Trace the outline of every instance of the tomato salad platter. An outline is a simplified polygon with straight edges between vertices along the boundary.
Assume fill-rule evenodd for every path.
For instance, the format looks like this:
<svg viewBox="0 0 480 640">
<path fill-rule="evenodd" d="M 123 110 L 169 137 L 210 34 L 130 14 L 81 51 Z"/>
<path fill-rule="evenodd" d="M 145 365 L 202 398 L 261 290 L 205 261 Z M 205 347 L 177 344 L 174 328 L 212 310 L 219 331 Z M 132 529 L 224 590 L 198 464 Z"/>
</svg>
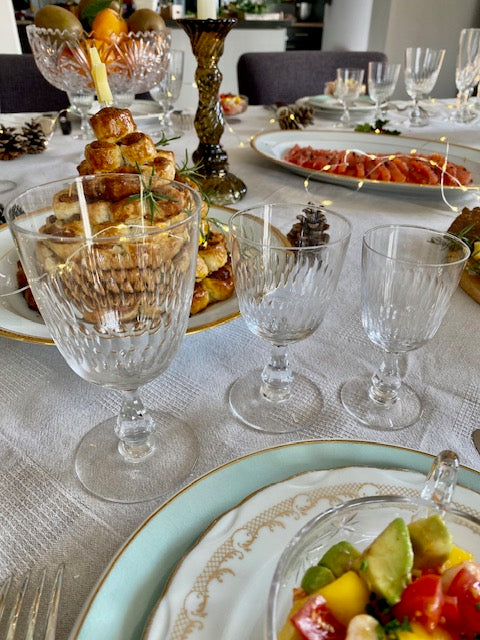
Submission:
<svg viewBox="0 0 480 640">
<path fill-rule="evenodd" d="M 263 157 L 288 170 L 311 179 L 340 185 L 355 189 L 383 191 L 396 195 L 458 198 L 480 189 L 480 151 L 469 147 L 451 144 L 442 139 L 437 141 L 407 137 L 365 133 L 299 130 L 265 132 L 254 137 L 251 142 L 252 148 Z"/>
</svg>

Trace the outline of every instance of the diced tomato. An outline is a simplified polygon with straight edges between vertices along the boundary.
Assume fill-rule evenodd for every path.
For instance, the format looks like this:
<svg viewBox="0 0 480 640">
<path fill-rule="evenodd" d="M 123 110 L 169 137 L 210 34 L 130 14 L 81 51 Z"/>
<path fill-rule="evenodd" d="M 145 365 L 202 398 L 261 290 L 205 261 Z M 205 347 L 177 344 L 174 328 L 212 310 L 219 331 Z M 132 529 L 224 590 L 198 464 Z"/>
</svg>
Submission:
<svg viewBox="0 0 480 640">
<path fill-rule="evenodd" d="M 444 595 L 442 589 L 441 576 L 433 574 L 425 574 L 416 579 L 405 588 L 400 601 L 393 609 L 393 613 L 396 618 L 401 621 L 406 617 L 411 621 L 417 621 L 423 625 L 428 631 L 433 631 L 439 624 L 444 603 Z"/>
<path fill-rule="evenodd" d="M 476 634 L 480 633 L 480 566 L 473 563 L 467 563 L 457 572 L 450 585 L 447 592 L 447 596 L 452 596 L 457 598 L 458 604 L 459 620 L 458 625 L 461 631 L 471 634 Z"/>
<path fill-rule="evenodd" d="M 304 640 L 344 640 L 346 631 L 345 627 L 335 618 L 326 605 L 326 599 L 322 596 L 318 595 L 308 599 L 304 605 L 291 617 L 291 622 Z"/>
</svg>

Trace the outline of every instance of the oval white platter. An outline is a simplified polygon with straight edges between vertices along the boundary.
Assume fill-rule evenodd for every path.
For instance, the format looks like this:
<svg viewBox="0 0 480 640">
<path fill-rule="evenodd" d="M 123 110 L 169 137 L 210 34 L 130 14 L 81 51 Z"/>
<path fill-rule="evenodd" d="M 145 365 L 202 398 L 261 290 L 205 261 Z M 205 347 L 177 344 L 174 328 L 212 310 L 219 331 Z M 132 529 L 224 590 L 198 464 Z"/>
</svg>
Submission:
<svg viewBox="0 0 480 640">
<path fill-rule="evenodd" d="M 165 591 L 153 611 L 143 637 L 146 640 L 264 640 L 264 620 L 270 583 L 277 562 L 286 544 L 301 527 L 316 514 L 339 502 L 368 495 L 394 495 L 419 496 L 426 476 L 412 471 L 366 467 L 346 467 L 337 469 L 307 472 L 254 493 L 211 525 L 193 548 L 179 563 Z M 458 486 L 455 495 L 455 506 L 480 518 L 480 494 Z"/>
<path fill-rule="evenodd" d="M 381 135 L 349 131 L 307 130 L 283 130 L 260 133 L 251 140 L 251 146 L 255 151 L 268 160 L 290 171 L 311 179 L 360 190 L 381 191 L 396 196 L 405 196 L 445 198 L 462 198 L 474 191 L 480 191 L 480 150 L 464 146 L 450 144 L 445 141 L 437 141 L 403 136 Z M 316 149 L 354 150 L 363 153 L 379 153 L 386 154 L 403 153 L 410 154 L 414 148 L 419 153 L 439 153 L 447 157 L 449 161 L 465 166 L 472 172 L 473 183 L 466 187 L 457 187 L 388 182 L 340 175 L 304 168 L 284 160 L 285 153 L 296 144 L 303 147 L 310 146 Z"/>
</svg>

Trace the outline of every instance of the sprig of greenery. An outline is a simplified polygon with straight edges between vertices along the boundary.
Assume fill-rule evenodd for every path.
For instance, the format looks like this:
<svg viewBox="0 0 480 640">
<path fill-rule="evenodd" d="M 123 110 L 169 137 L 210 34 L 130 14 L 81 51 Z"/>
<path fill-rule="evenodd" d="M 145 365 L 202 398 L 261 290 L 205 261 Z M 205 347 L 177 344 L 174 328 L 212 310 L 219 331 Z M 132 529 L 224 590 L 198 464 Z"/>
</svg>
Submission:
<svg viewBox="0 0 480 640">
<path fill-rule="evenodd" d="M 454 234 L 468 246 L 471 252 L 470 260 L 467 267 L 468 271 L 476 275 L 480 276 L 480 256 L 477 251 L 474 255 L 474 248 L 475 242 L 480 242 L 480 236 L 478 233 L 472 234 L 471 232 L 478 224 L 474 222 L 461 229 L 458 233 Z"/>
<path fill-rule="evenodd" d="M 147 183 L 146 184 L 139 164 L 137 162 L 137 170 L 140 176 L 142 187 L 142 191 L 139 193 L 130 195 L 129 198 L 130 201 L 141 199 L 146 203 L 150 211 L 151 220 L 151 224 L 153 224 L 155 219 L 155 213 L 158 209 L 158 203 L 163 201 L 176 201 L 173 197 L 157 192 L 153 188 L 153 178 L 155 173 L 153 167 Z"/>
<path fill-rule="evenodd" d="M 201 162 L 195 163 L 192 166 L 189 159 L 188 152 L 186 149 L 185 153 L 185 157 L 181 165 L 177 165 L 176 170 L 177 174 L 181 177 L 189 178 L 199 186 L 199 183 L 204 176 L 201 171 L 202 167 Z"/>
<path fill-rule="evenodd" d="M 374 126 L 369 123 L 359 124 L 353 129 L 357 132 L 373 132 L 382 134 L 393 135 L 399 135 L 402 133 L 398 130 L 390 130 L 385 127 L 389 121 L 379 119 L 375 121 Z"/>
<path fill-rule="evenodd" d="M 164 132 L 162 132 L 162 136 L 161 139 L 156 142 L 155 143 L 155 147 L 161 147 L 168 146 L 168 144 L 172 141 L 176 139 L 178 139 L 182 136 L 175 136 L 171 138 L 167 138 Z"/>
</svg>

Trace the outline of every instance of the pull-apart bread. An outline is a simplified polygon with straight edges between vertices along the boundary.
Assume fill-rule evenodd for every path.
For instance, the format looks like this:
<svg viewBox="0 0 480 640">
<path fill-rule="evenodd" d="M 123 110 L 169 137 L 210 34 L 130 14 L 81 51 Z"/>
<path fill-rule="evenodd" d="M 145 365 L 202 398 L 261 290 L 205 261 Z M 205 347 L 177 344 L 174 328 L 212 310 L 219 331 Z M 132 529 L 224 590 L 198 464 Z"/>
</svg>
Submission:
<svg viewBox="0 0 480 640">
<path fill-rule="evenodd" d="M 194 205 L 190 192 L 179 190 L 166 181 L 175 180 L 198 191 L 196 183 L 176 169 L 174 153 L 170 150 L 158 149 L 150 136 L 138 131 L 130 110 L 105 107 L 92 117 L 91 122 L 96 139 L 85 146 L 84 158 L 78 167 L 79 175 L 104 175 L 104 179 L 83 182 L 84 195 L 88 203 L 88 216 L 92 234 L 118 235 L 118 225 L 147 225 L 160 228 L 179 222 L 186 216 L 185 211 Z M 204 202 L 202 208 L 202 217 L 195 286 L 191 307 L 191 314 L 197 313 L 212 303 L 229 298 L 234 290 L 232 271 L 224 234 L 211 230 L 207 215 L 209 206 Z M 72 244 L 66 245 L 54 240 L 56 236 L 80 237 L 85 234 L 80 205 L 76 190 L 68 188 L 55 194 L 52 211 L 41 231 L 52 236 L 52 240 L 42 243 L 43 260 L 53 262 L 68 258 L 72 251 Z M 118 255 L 112 255 L 110 247 L 101 258 L 107 271 L 111 270 L 113 286 L 125 292 L 125 286 L 135 292 L 138 274 L 128 262 L 127 256 L 120 265 Z M 72 290 L 78 292 L 78 301 L 83 300 L 87 308 L 89 291 L 95 285 L 79 273 L 72 272 Z M 181 248 L 170 240 L 168 248 L 152 241 L 148 263 L 156 264 L 155 251 L 161 252 L 164 260 L 167 251 L 174 257 Z M 127 179 L 128 174 L 142 174 L 146 191 L 151 195 L 146 206 L 144 197 L 138 197 L 138 180 Z M 124 281 L 118 283 L 117 276 L 123 268 Z M 125 174 L 125 180 L 119 180 L 117 174 Z M 106 174 L 116 174 L 113 178 Z"/>
<path fill-rule="evenodd" d="M 471 209 L 465 207 L 457 218 L 453 221 L 448 230 L 451 233 L 461 238 L 469 247 L 471 251 L 471 255 L 463 272 L 460 281 L 461 288 L 477 302 L 480 303 L 480 207 L 475 207 Z"/>
<path fill-rule="evenodd" d="M 130 110 L 106 107 L 91 117 L 90 121 L 97 140 L 85 145 L 85 158 L 77 168 L 81 175 L 104 173 L 142 173 L 146 182 L 152 180 L 152 188 L 163 179 L 175 180 L 186 183 L 193 188 L 198 189 L 194 182 L 177 171 L 173 152 L 165 149 L 157 149 L 150 135 L 138 131 Z M 204 202 L 202 209 L 202 230 L 198 254 L 195 286 L 191 309 L 192 316 L 213 303 L 230 298 L 234 291 L 232 269 L 226 245 L 226 239 L 223 233 L 212 230 L 207 219 L 208 205 Z"/>
</svg>

